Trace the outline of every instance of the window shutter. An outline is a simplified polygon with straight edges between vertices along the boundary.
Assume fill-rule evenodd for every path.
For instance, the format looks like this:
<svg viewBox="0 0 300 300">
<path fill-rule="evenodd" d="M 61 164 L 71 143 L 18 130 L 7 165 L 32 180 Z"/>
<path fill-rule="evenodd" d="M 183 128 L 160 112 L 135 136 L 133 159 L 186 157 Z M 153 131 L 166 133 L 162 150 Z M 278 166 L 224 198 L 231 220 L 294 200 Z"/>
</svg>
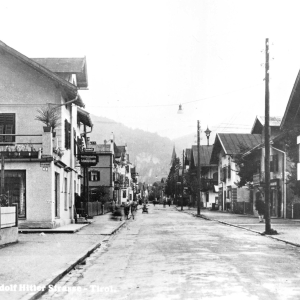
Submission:
<svg viewBox="0 0 300 300">
<path fill-rule="evenodd" d="M 4 134 L 4 125 L 0 125 L 0 134 Z M 4 140 L 4 136 L 0 136 L 0 142 L 3 142 Z"/>
<path fill-rule="evenodd" d="M 13 125 L 6 125 L 5 128 L 5 133 L 8 134 L 12 134 L 13 132 Z M 12 136 L 5 136 L 5 141 L 10 142 L 12 142 L 13 141 Z"/>
<path fill-rule="evenodd" d="M 65 118 L 65 147 L 66 149 L 70 149 L 71 141 L 71 125 Z"/>
<path fill-rule="evenodd" d="M 97 181 L 100 181 L 100 172 L 98 170 L 97 175 Z"/>
<path fill-rule="evenodd" d="M 89 177 L 89 181 L 91 181 L 91 172 L 88 173 Z"/>
</svg>

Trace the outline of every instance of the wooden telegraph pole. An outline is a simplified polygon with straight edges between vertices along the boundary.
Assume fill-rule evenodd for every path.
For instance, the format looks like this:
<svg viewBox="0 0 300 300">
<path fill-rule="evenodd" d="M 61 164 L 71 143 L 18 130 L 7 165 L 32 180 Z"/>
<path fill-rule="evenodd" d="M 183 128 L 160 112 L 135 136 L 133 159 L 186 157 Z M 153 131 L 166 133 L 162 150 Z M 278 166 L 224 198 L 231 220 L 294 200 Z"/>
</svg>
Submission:
<svg viewBox="0 0 300 300">
<path fill-rule="evenodd" d="M 197 190 L 197 216 L 200 216 L 200 212 L 201 198 L 201 175 L 200 158 L 200 123 L 198 119 L 197 124 L 197 157 L 198 155 L 197 164 L 198 164 L 197 171 L 197 181 L 198 185 Z"/>
<path fill-rule="evenodd" d="M 184 177 L 183 179 L 184 173 L 184 151 L 183 149 L 182 164 L 182 171 L 181 186 L 181 193 L 182 191 L 181 200 L 181 210 L 183 210 L 183 190 L 184 192 L 183 187 Z"/>
<path fill-rule="evenodd" d="M 270 207 L 270 142 L 269 115 L 270 107 L 269 100 L 270 96 L 269 91 L 269 41 L 267 37 L 266 42 L 266 49 L 265 56 L 266 60 L 265 65 L 265 233 L 271 233 Z"/>
</svg>

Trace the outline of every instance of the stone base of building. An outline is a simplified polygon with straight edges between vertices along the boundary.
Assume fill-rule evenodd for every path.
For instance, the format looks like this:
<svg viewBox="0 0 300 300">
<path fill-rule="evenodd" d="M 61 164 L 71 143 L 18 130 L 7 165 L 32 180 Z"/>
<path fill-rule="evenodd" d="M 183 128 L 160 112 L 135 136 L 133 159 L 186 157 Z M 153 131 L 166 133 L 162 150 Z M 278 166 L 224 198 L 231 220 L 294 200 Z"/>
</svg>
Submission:
<svg viewBox="0 0 300 300">
<path fill-rule="evenodd" d="M 4 245 L 17 242 L 18 240 L 18 227 L 10 227 L 8 228 L 1 228 L 0 235 L 0 246 L 3 245 Z"/>
<path fill-rule="evenodd" d="M 74 223 L 74 220 L 70 219 L 66 220 L 62 220 L 58 219 L 54 221 L 42 221 L 38 222 L 23 220 L 19 220 L 19 228 L 22 229 L 52 229 L 66 225 L 73 223 Z"/>
</svg>

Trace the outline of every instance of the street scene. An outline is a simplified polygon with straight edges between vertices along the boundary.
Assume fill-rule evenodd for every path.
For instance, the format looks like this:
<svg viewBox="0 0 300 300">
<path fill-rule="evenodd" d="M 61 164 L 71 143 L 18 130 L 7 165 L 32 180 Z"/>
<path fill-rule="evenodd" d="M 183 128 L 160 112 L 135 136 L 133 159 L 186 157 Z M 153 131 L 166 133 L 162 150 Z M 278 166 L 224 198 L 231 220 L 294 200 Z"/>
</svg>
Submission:
<svg viewBox="0 0 300 300">
<path fill-rule="evenodd" d="M 117 234 L 86 259 L 85 263 L 80 265 L 64 277 L 57 283 L 57 287 L 66 290 L 61 292 L 53 289 L 44 295 L 41 299 L 173 299 L 296 299 L 299 294 L 299 248 L 243 229 L 220 223 L 214 219 L 223 216 L 219 213 L 203 213 L 207 219 L 193 217 L 187 209 L 183 214 L 172 206 L 164 208 L 162 204 L 149 207 L 149 214 L 142 214 L 140 210 L 134 220 L 130 219 Z M 256 219 L 238 215 L 234 217 L 243 219 L 242 226 L 253 226 L 256 230 L 260 230 Z M 295 224 L 284 224 L 285 226 L 300 229 L 300 223 Z M 237 223 L 229 217 L 225 221 Z"/>
<path fill-rule="evenodd" d="M 300 6 L 299 1 L 183 0 L 91 0 L 84 2 L 77 0 L 0 0 L 1 19 L 0 54 L 0 300 L 73 299 L 236 299 L 263 300 L 300 299 L 299 275 L 300 241 L 300 45 L 297 32 Z"/>
</svg>

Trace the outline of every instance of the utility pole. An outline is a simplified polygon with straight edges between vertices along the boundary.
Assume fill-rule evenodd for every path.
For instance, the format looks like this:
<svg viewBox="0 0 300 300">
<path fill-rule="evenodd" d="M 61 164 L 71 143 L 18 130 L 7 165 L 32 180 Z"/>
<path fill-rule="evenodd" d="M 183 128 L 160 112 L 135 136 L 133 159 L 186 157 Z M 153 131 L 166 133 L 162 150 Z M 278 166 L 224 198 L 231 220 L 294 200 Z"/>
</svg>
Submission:
<svg viewBox="0 0 300 300">
<path fill-rule="evenodd" d="M 197 169 L 197 181 L 198 185 L 197 188 L 197 216 L 200 216 L 201 195 L 201 175 L 200 158 L 200 123 L 198 119 L 197 124 L 197 154 L 198 158 L 197 163 L 198 164 Z"/>
<path fill-rule="evenodd" d="M 182 193 L 181 197 L 182 195 L 181 200 L 181 210 L 183 210 L 183 185 L 184 179 L 183 181 L 184 171 L 184 150 L 183 150 L 182 165 L 182 172 L 181 185 L 181 189 Z"/>
<path fill-rule="evenodd" d="M 271 233 L 270 207 L 270 140 L 269 115 L 270 107 L 269 100 L 270 96 L 269 91 L 269 41 L 267 37 L 266 42 L 266 51 L 265 56 L 266 60 L 265 65 L 265 233 Z"/>
<path fill-rule="evenodd" d="M 4 174 L 5 170 L 5 163 L 4 156 L 2 153 L 1 160 L 1 184 L 0 193 L 3 198 L 4 192 L 4 188 L 5 172 Z M 1 203 L 0 201 L 0 205 L 1 207 Z"/>
</svg>

